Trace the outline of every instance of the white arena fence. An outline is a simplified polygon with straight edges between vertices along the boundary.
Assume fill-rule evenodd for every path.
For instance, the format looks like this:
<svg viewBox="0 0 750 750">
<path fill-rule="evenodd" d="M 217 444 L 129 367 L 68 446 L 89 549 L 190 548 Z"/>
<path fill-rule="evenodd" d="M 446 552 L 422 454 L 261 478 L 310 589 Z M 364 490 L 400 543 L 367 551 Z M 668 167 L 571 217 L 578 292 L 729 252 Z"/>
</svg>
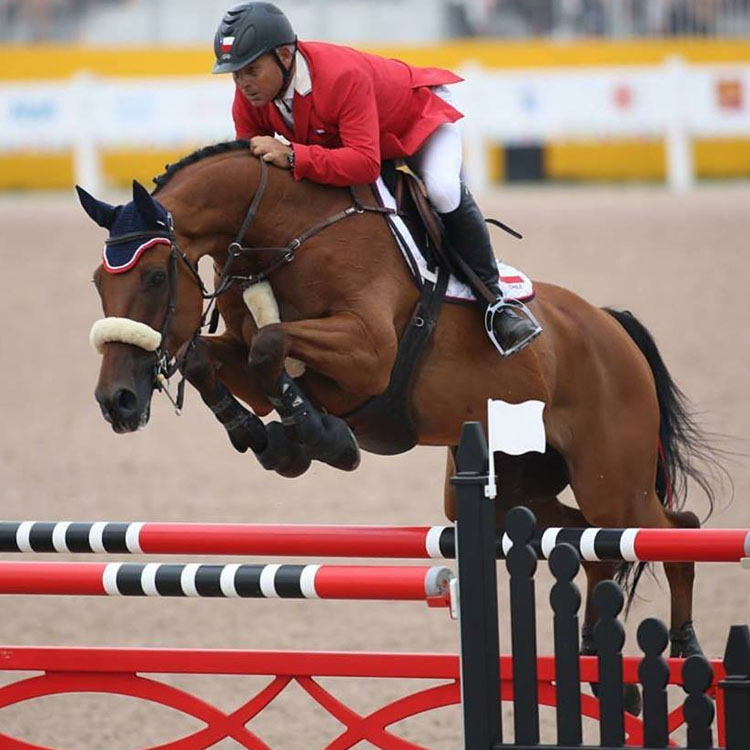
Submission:
<svg viewBox="0 0 750 750">
<path fill-rule="evenodd" d="M 479 192 L 490 185 L 486 148 L 492 144 L 518 145 L 542 143 L 552 139 L 665 139 L 667 183 L 672 190 L 688 190 L 694 182 L 692 138 L 750 138 L 750 64 L 689 65 L 679 58 L 671 58 L 661 66 L 644 66 L 518 70 L 490 70 L 468 66 L 462 72 L 467 81 L 453 88 L 457 105 L 465 112 L 466 172 L 470 183 Z M 66 82 L 0 83 L 0 154 L 27 151 L 56 153 L 73 149 L 76 181 L 95 192 L 102 187 L 101 149 L 192 148 L 232 138 L 231 105 L 234 87 L 228 77 L 121 78 L 92 76 L 83 72 Z"/>
</svg>

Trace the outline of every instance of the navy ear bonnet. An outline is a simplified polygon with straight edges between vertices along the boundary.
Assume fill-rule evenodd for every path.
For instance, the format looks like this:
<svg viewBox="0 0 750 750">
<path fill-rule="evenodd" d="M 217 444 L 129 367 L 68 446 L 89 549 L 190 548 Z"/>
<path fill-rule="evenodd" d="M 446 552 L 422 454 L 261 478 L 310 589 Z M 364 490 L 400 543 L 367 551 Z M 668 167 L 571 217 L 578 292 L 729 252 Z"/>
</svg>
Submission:
<svg viewBox="0 0 750 750">
<path fill-rule="evenodd" d="M 110 230 L 110 237 L 105 243 L 103 254 L 103 264 L 106 271 L 115 274 L 123 273 L 133 268 L 146 250 L 160 244 L 172 245 L 173 237 L 173 228 L 171 216 L 164 206 L 154 199 L 143 186 L 134 181 L 133 190 L 134 198 L 132 202 L 122 206 L 113 206 L 98 200 L 77 186 L 79 199 L 85 211 L 96 223 Z"/>
</svg>

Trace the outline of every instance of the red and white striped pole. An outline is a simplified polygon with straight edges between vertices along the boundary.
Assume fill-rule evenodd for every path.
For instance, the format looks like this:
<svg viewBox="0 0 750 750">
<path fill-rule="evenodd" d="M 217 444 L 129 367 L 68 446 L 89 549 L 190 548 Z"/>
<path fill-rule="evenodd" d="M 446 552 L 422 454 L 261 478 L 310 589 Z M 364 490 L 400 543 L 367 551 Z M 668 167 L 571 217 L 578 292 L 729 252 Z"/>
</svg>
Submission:
<svg viewBox="0 0 750 750">
<path fill-rule="evenodd" d="M 213 565 L 209 564 L 63 562 L 29 562 L 1 561 L 0 566 L 0 594 L 115 596 L 145 596 L 336 599 L 345 600 L 407 600 L 449 604 L 451 571 L 446 567 L 410 566 L 365 566 L 250 564 Z"/>
<path fill-rule="evenodd" d="M 279 556 L 316 557 L 446 559 L 455 557 L 455 529 L 451 526 L 385 526 L 214 524 L 138 522 L 6 522 L 0 522 L 0 552 L 27 552 Z M 548 528 L 537 533 L 533 541 L 541 557 L 547 558 L 556 544 L 565 542 L 573 545 L 584 560 L 643 561 L 739 562 L 750 557 L 750 530 L 744 529 Z M 504 556 L 512 544 L 506 534 L 498 534 L 498 557 Z"/>
</svg>

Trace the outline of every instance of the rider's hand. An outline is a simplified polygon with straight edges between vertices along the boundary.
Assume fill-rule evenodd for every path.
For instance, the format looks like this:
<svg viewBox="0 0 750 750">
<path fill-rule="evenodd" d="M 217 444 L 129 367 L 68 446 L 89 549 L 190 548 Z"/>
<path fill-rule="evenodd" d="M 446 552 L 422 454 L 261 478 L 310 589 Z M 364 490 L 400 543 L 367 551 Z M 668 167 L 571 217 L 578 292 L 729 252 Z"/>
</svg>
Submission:
<svg viewBox="0 0 750 750">
<path fill-rule="evenodd" d="M 288 153 L 291 153 L 292 149 L 275 138 L 270 136 L 255 136 L 250 141 L 250 146 L 252 153 L 256 156 L 263 158 L 264 161 L 285 169 L 289 169 Z"/>
</svg>

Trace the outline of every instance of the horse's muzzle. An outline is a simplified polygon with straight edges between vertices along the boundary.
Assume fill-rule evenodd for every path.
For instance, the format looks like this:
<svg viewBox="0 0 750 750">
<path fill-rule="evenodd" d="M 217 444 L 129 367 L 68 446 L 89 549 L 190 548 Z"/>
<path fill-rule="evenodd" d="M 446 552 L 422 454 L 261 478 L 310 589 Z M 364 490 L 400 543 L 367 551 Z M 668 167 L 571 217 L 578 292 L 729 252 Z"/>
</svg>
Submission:
<svg viewBox="0 0 750 750">
<path fill-rule="evenodd" d="M 104 354 L 98 385 L 95 392 L 95 396 L 105 420 L 110 423 L 114 431 L 119 434 L 132 432 L 146 425 L 150 415 L 150 404 L 154 386 L 154 373 L 156 361 L 154 356 L 128 345 L 109 343 Z"/>
<path fill-rule="evenodd" d="M 116 433 L 121 434 L 135 431 L 147 424 L 150 414 L 150 400 L 146 402 L 145 407 L 140 406 L 137 394 L 128 388 L 120 388 L 111 399 L 101 398 L 97 391 L 96 397 L 105 421 L 109 422 Z"/>
</svg>

